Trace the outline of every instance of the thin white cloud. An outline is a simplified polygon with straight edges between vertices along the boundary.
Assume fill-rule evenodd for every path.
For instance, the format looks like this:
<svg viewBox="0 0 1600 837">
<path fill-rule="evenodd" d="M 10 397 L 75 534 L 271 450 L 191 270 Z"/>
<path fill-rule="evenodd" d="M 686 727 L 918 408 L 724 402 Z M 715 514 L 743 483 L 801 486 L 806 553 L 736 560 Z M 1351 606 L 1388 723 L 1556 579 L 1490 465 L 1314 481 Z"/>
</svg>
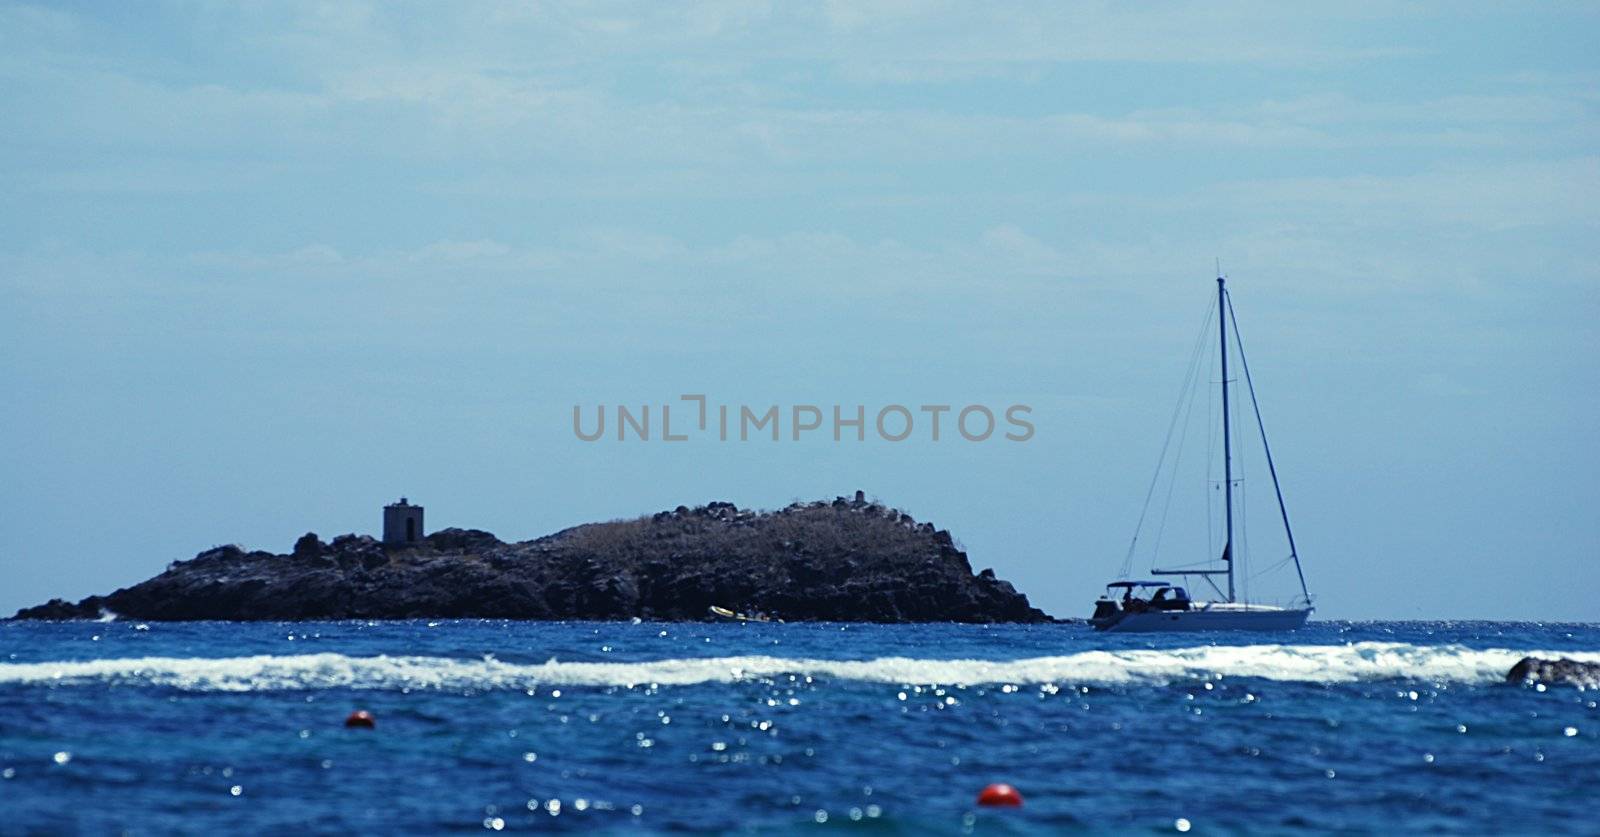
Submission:
<svg viewBox="0 0 1600 837">
<path fill-rule="evenodd" d="M 1430 171 L 1404 175 L 1352 175 L 1325 177 L 1292 177 L 1222 185 L 1215 189 L 1222 200 L 1242 209 L 1293 214 L 1304 219 L 1344 225 L 1414 227 L 1419 225 L 1464 227 L 1490 231 L 1542 226 L 1596 228 L 1600 221 L 1594 210 L 1600 195 L 1600 156 L 1491 165 L 1446 165 Z"/>
</svg>

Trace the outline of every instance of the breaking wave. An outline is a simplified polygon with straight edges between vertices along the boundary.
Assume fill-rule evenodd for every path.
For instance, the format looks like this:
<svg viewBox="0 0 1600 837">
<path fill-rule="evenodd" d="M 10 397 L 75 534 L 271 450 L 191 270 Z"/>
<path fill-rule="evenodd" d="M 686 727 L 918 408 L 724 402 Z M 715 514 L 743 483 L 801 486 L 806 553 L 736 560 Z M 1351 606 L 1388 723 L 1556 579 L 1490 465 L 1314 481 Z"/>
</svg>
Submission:
<svg viewBox="0 0 1600 837">
<path fill-rule="evenodd" d="M 1067 655 L 1013 660 L 882 658 L 867 660 L 833 660 L 752 656 L 670 659 L 640 662 L 548 662 L 537 664 L 421 656 L 353 657 L 335 653 L 221 658 L 180 658 L 162 657 L 0 664 L 0 685 L 150 685 L 197 691 L 236 692 L 344 688 L 367 689 L 524 689 L 539 686 L 673 686 L 767 680 L 786 675 L 806 675 L 816 679 L 889 684 L 979 685 L 996 683 L 1101 685 L 1160 684 L 1218 677 L 1249 677 L 1280 681 L 1332 684 L 1392 680 L 1474 684 L 1499 681 L 1522 656 L 1568 657 L 1600 663 L 1600 653 L 1469 649 L 1458 645 L 1422 646 L 1403 643 L 1365 642 L 1342 645 L 1302 646 L 1271 645 L 1208 646 L 1163 650 L 1086 651 Z"/>
</svg>

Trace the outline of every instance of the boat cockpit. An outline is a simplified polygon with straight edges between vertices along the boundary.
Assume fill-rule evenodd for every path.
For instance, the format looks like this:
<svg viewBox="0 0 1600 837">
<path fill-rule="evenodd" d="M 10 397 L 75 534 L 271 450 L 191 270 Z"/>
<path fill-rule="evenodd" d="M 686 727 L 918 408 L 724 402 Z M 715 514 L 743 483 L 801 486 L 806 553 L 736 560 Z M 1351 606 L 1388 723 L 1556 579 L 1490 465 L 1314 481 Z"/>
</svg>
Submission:
<svg viewBox="0 0 1600 837">
<path fill-rule="evenodd" d="M 1107 585 L 1107 591 L 1097 602 L 1093 618 L 1106 618 L 1118 612 L 1131 613 L 1150 611 L 1184 611 L 1192 609 L 1192 601 L 1185 588 L 1161 581 L 1116 581 Z"/>
</svg>

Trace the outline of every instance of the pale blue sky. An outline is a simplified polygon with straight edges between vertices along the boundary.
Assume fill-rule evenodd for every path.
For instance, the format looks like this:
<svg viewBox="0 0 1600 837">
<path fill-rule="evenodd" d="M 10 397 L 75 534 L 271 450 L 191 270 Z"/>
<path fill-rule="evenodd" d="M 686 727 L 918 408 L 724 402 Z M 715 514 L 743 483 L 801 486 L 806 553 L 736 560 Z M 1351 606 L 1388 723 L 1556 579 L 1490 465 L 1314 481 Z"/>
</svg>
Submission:
<svg viewBox="0 0 1600 837">
<path fill-rule="evenodd" d="M 1228 270 L 1321 617 L 1594 619 L 1600 560 L 1600 338 L 1600 71 L 1593 4 L 1334 3 L 978 4 L 829 4 L 155 4 L 74 3 L 0 6 L 0 538 L 0 610 L 115 589 L 218 542 L 284 551 L 301 532 L 372 531 L 382 503 L 403 493 L 427 505 L 429 526 L 477 526 L 519 540 L 569 525 L 719 499 L 762 508 L 862 489 L 953 530 L 979 567 L 991 566 L 1055 615 L 1083 615 L 1122 560 L 1207 294 L 1213 257 Z M 691 391 L 728 403 L 1030 403 L 1039 432 L 1030 443 L 581 444 L 569 430 L 573 403 L 661 403 Z"/>
</svg>

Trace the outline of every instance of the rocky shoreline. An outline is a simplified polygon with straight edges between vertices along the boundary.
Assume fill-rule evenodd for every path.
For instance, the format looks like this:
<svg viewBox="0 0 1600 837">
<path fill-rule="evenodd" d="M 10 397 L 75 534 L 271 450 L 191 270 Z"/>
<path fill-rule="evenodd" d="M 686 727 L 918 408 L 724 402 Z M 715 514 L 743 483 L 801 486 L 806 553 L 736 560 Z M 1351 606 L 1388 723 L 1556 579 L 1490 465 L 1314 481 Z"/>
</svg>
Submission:
<svg viewBox="0 0 1600 837">
<path fill-rule="evenodd" d="M 16 619 L 94 619 L 110 615 L 147 620 L 272 620 L 448 618 L 700 620 L 711 605 L 764 612 L 791 621 L 926 622 L 1047 622 L 1052 620 L 988 568 L 976 575 L 949 533 L 857 494 L 854 498 L 793 504 L 779 511 L 753 511 L 720 501 L 629 520 L 581 525 L 536 540 L 507 543 L 481 530 L 446 528 L 412 544 L 385 544 L 367 535 L 342 535 L 327 543 L 309 532 L 286 555 L 227 546 L 209 549 L 140 584 L 73 603 L 58 599 L 17 612 Z"/>
</svg>

